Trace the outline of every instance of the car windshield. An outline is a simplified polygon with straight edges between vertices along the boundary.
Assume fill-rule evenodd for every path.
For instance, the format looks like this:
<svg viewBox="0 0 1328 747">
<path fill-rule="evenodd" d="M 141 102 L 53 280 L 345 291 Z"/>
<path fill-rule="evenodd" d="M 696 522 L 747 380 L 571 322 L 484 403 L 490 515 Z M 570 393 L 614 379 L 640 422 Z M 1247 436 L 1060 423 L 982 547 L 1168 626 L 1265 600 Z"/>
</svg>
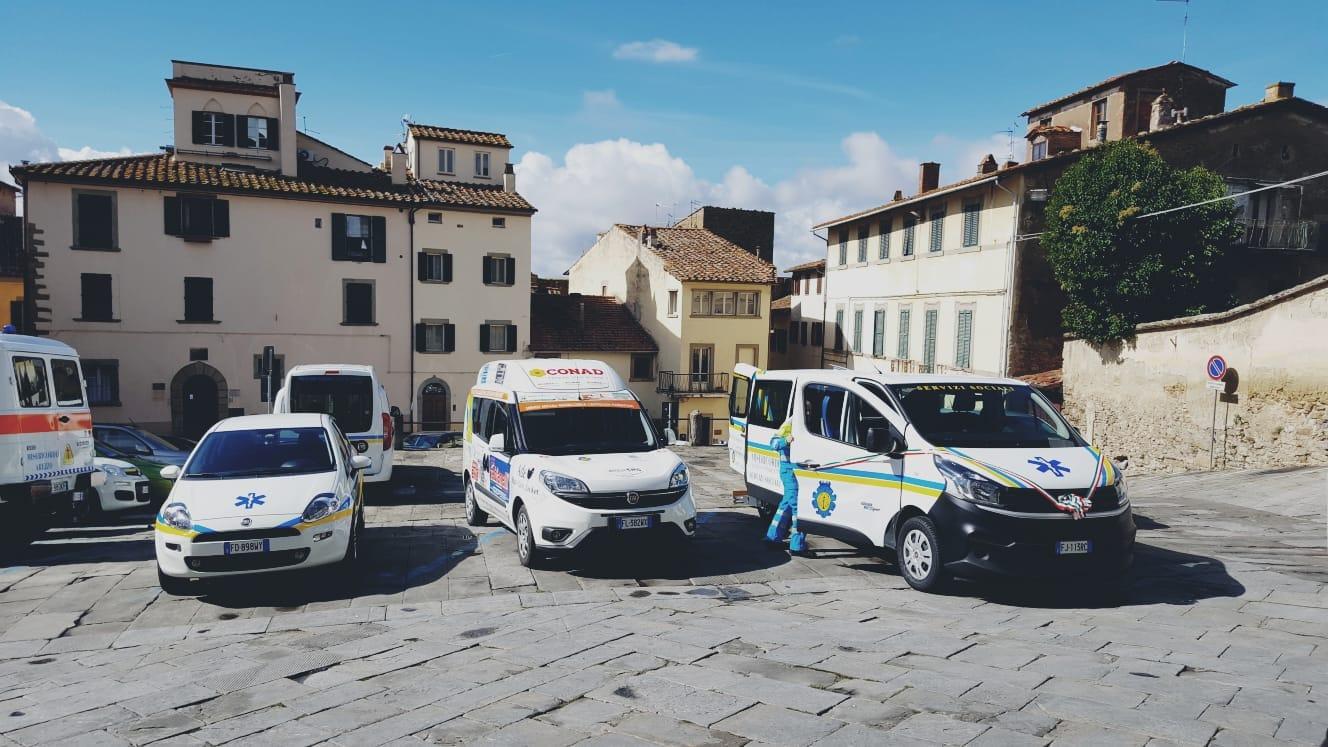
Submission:
<svg viewBox="0 0 1328 747">
<path fill-rule="evenodd" d="M 520 420 L 527 450 L 534 453 L 553 455 L 655 451 L 658 445 L 654 430 L 643 410 L 633 407 L 592 407 L 576 406 L 529 410 L 520 413 Z"/>
<path fill-rule="evenodd" d="M 935 446 L 981 448 L 1054 448 L 1083 446 L 1083 442 L 1050 403 L 1032 387 L 1017 385 L 969 383 L 926 383 L 919 384 L 891 385 L 891 389 L 900 401 L 911 423 L 926 440 Z"/>
<path fill-rule="evenodd" d="M 327 432 L 321 427 L 304 427 L 300 428 L 276 428 L 213 432 L 199 444 L 183 475 L 190 479 L 221 479 L 241 477 L 264 477 L 306 474 L 332 471 L 335 466 Z"/>
<path fill-rule="evenodd" d="M 372 378 L 361 375 L 303 375 L 291 377 L 290 410 L 296 413 L 323 413 L 332 416 L 346 434 L 368 433 L 371 429 L 374 406 Z"/>
<path fill-rule="evenodd" d="M 139 438 L 147 442 L 154 451 L 179 451 L 179 448 L 153 433 L 140 429 L 133 429 L 132 432 Z"/>
</svg>

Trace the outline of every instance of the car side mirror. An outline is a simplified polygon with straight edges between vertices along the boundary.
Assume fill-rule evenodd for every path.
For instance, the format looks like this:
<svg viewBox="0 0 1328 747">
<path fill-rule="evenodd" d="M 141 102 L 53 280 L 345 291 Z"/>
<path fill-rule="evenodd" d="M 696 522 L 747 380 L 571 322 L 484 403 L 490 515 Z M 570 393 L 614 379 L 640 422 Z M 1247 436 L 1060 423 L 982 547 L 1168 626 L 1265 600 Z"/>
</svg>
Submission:
<svg viewBox="0 0 1328 747">
<path fill-rule="evenodd" d="M 884 454 L 895 458 L 904 451 L 904 444 L 902 439 L 894 429 L 887 427 L 872 427 L 867 429 L 866 444 L 867 450 L 876 453 Z"/>
<path fill-rule="evenodd" d="M 488 443 L 488 447 L 491 452 L 496 452 L 501 453 L 505 452 L 505 435 L 502 433 L 496 433 L 491 436 Z"/>
<path fill-rule="evenodd" d="M 180 477 L 181 473 L 181 468 L 176 465 L 167 465 L 162 467 L 159 473 L 161 478 L 174 481 Z"/>
<path fill-rule="evenodd" d="M 365 470 L 372 466 L 372 460 L 367 456 L 360 454 L 356 454 L 350 458 L 350 465 L 353 470 L 358 471 Z"/>
</svg>

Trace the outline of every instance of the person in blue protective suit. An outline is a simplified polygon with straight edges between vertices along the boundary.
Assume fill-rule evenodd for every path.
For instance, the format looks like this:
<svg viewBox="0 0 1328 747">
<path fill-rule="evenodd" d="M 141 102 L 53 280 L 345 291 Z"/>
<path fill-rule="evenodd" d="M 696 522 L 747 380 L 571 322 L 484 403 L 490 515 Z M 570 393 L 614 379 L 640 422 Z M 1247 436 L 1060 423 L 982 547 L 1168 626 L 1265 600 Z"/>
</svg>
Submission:
<svg viewBox="0 0 1328 747">
<path fill-rule="evenodd" d="M 767 530 L 766 540 L 779 543 L 787 532 L 790 552 L 798 554 L 806 551 L 805 535 L 799 531 L 797 523 L 797 509 L 798 487 L 790 454 L 792 438 L 792 422 L 788 419 L 781 427 L 771 441 L 771 445 L 780 457 L 780 475 L 783 491 L 782 499 Z"/>
</svg>

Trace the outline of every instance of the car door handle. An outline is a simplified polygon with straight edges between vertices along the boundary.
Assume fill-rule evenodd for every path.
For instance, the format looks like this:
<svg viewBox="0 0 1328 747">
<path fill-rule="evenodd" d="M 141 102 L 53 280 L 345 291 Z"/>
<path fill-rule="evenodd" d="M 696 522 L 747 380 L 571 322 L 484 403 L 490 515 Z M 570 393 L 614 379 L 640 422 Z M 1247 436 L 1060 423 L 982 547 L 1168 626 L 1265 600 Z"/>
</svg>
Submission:
<svg viewBox="0 0 1328 747">
<path fill-rule="evenodd" d="M 815 470 L 820 468 L 820 464 L 807 461 L 809 462 L 801 462 L 797 463 L 799 467 L 809 470 Z"/>
<path fill-rule="evenodd" d="M 70 422 L 70 417 L 67 415 L 62 415 L 57 419 L 62 423 L 66 423 Z"/>
</svg>

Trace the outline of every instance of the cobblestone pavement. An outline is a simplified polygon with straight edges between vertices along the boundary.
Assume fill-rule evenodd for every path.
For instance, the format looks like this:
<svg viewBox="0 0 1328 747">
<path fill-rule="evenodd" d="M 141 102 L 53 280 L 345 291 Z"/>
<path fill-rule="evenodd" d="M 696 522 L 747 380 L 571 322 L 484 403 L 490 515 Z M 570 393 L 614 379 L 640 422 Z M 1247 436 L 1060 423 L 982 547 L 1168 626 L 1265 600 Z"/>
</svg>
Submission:
<svg viewBox="0 0 1328 747">
<path fill-rule="evenodd" d="M 1133 479 L 1140 546 L 1129 599 L 1116 604 L 1076 587 L 959 586 L 944 596 L 910 591 L 887 560 L 815 537 L 813 558 L 794 558 L 763 545 L 754 511 L 731 506 L 732 476 L 719 449 L 685 450 L 703 511 L 700 533 L 687 558 L 658 558 L 647 547 L 610 548 L 531 572 L 517 564 L 512 535 L 493 526 L 473 531 L 463 523 L 454 451 L 400 457 L 394 489 L 370 505 L 363 565 L 356 579 L 309 573 L 212 584 L 198 597 L 166 597 L 156 587 L 147 515 L 123 517 L 94 526 L 52 530 L 15 565 L 0 568 L 0 744 L 304 744 L 465 743 L 562 745 L 917 744 L 1320 744 L 1328 731 L 1328 559 L 1325 545 L 1328 468 Z"/>
</svg>

